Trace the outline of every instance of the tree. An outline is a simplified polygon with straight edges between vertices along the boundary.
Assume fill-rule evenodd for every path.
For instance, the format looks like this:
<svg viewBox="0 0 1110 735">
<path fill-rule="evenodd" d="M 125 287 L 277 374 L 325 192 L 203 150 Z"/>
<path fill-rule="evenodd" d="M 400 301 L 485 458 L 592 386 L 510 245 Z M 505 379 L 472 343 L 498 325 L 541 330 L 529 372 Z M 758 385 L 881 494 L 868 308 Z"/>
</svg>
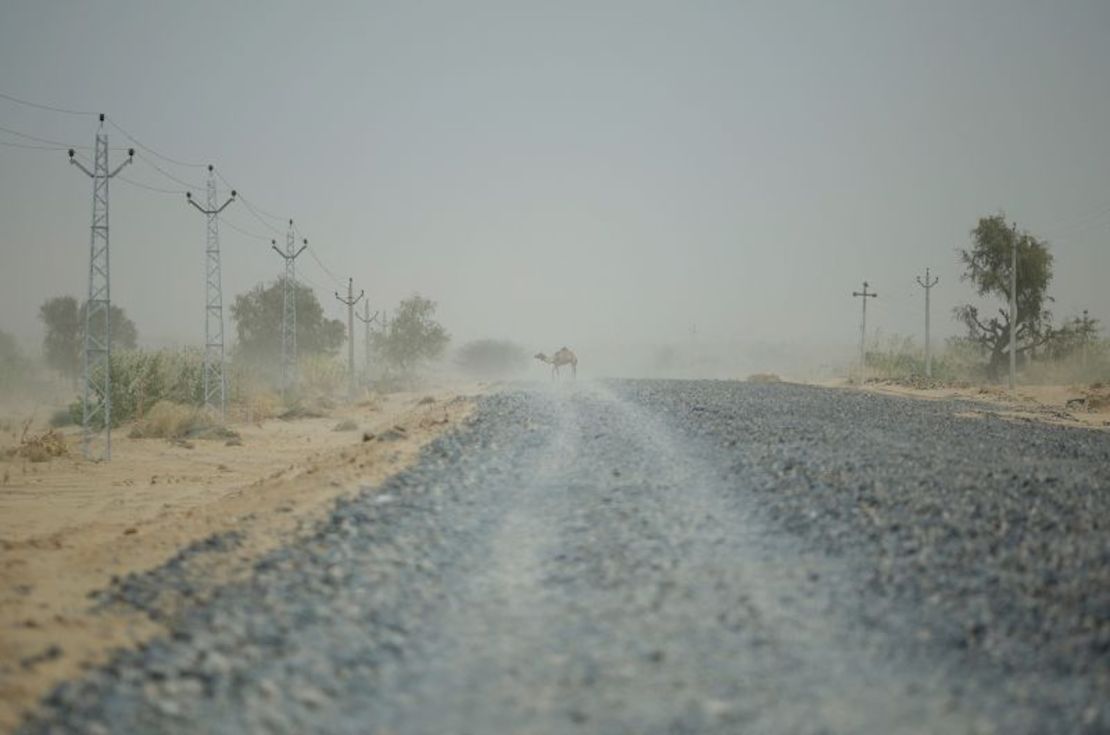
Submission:
<svg viewBox="0 0 1110 735">
<path fill-rule="evenodd" d="M 78 308 L 76 298 L 68 296 L 50 298 L 40 306 L 39 316 L 46 328 L 43 346 L 45 359 L 48 365 L 57 370 L 64 376 L 76 381 L 81 369 L 86 311 L 86 303 Z M 110 308 L 111 330 L 111 345 L 113 349 L 132 349 L 136 348 L 138 333 L 134 324 L 120 307 L 112 304 Z"/>
<path fill-rule="evenodd" d="M 47 365 L 61 373 L 65 377 L 75 381 L 80 369 L 80 349 L 77 300 L 69 296 L 61 296 L 49 299 L 40 306 L 39 317 L 43 322 L 46 330 L 43 344 L 44 356 Z"/>
<path fill-rule="evenodd" d="M 6 332 L 0 330 L 0 393 L 6 393 L 20 386 L 27 371 L 27 363 L 22 355 L 17 342 L 13 336 Z"/>
<path fill-rule="evenodd" d="M 111 349 L 119 349 L 132 350 L 137 347 L 138 334 L 136 326 L 126 315 L 122 308 L 112 304 L 110 308 Z M 80 343 L 83 343 L 87 304 L 87 301 L 78 312 L 78 336 Z"/>
<path fill-rule="evenodd" d="M 374 347 L 385 363 L 399 370 L 402 374 L 409 375 L 415 372 L 421 363 L 441 356 L 449 343 L 450 337 L 444 328 L 433 319 L 436 309 L 436 303 L 417 295 L 401 301 L 387 330 L 376 334 L 374 338 Z"/>
<path fill-rule="evenodd" d="M 1064 323 L 1060 328 L 1053 331 L 1053 337 L 1046 347 L 1047 355 L 1054 359 L 1065 359 L 1081 353 L 1084 348 L 1096 344 L 1100 330 L 1099 321 L 1084 314 L 1082 317 L 1076 317 Z"/>
<path fill-rule="evenodd" d="M 971 231 L 972 245 L 970 249 L 960 250 L 960 260 L 966 266 L 961 280 L 972 282 L 979 297 L 996 297 L 1004 302 L 997 316 L 985 317 L 975 305 L 967 304 L 954 308 L 955 318 L 966 326 L 969 341 L 979 346 L 988 355 L 987 374 L 992 379 L 998 379 L 1008 358 L 1010 320 L 1009 309 L 1012 244 L 1017 243 L 1017 280 L 1016 353 L 1023 359 L 1032 351 L 1052 340 L 1055 335 L 1051 325 L 1051 314 L 1045 305 L 1053 300 L 1046 293 L 1052 277 L 1053 257 L 1044 242 L 1006 223 L 1003 214 L 980 219 L 976 228 Z"/>
<path fill-rule="evenodd" d="M 231 316 L 236 328 L 237 338 L 236 352 L 254 365 L 280 366 L 281 337 L 284 303 L 284 280 L 282 276 L 270 285 L 259 284 L 246 293 L 237 295 L 231 309 Z M 335 355 L 346 340 L 346 328 L 342 321 L 326 319 L 321 305 L 310 287 L 297 283 L 294 292 L 296 311 L 296 336 L 298 353 Z"/>
<path fill-rule="evenodd" d="M 501 378 L 521 371 L 528 363 L 528 354 L 524 348 L 512 342 L 492 339 L 485 339 L 470 342 L 459 348 L 455 361 L 462 371 L 476 378 Z"/>
</svg>

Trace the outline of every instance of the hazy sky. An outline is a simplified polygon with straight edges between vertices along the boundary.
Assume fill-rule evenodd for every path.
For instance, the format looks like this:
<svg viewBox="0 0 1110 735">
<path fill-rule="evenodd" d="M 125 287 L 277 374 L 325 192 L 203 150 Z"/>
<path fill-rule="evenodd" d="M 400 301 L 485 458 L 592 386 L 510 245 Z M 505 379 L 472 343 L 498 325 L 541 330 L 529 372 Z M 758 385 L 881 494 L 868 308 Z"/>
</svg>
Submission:
<svg viewBox="0 0 1110 735">
<path fill-rule="evenodd" d="M 853 343 L 860 303 L 849 295 L 866 277 L 881 296 L 869 306 L 872 327 L 920 336 L 924 296 L 913 280 L 928 267 L 942 279 L 934 292 L 934 326 L 952 333 L 951 306 L 971 296 L 954 256 L 979 216 L 1000 211 L 1051 243 L 1057 259 L 1056 314 L 1071 317 L 1083 308 L 1110 324 L 1110 2 L 599 2 L 99 3 L 4 0 L 0 7 L 0 92 L 49 105 L 105 113 L 145 144 L 177 160 L 215 164 L 256 206 L 296 221 L 330 271 L 366 289 L 376 310 L 416 291 L 439 301 L 442 320 L 458 339 L 487 336 L 515 338 L 533 349 L 604 342 L 682 340 L 693 322 L 710 339 Z M 86 293 L 91 181 L 67 164 L 64 152 L 0 146 L 0 328 L 38 341 L 37 307 L 48 295 Z M 152 344 L 202 341 L 204 221 L 180 196 L 150 192 L 116 179 L 111 190 L 113 296 Z M 225 300 L 278 273 L 281 262 L 265 243 L 223 227 Z M 0 126 L 52 140 L 91 146 L 96 119 L 31 109 L 0 99 Z M 300 266 L 332 316 L 342 315 L 329 274 L 306 256 Z M 182 189 L 140 159 L 123 175 L 155 187 Z M 230 206 L 226 220 L 255 233 L 271 235 L 240 203 Z M 201 192 L 205 171 L 153 160 Z M 0 142 L 32 142 L 0 130 Z M 130 143 L 110 127 L 112 146 Z"/>
</svg>

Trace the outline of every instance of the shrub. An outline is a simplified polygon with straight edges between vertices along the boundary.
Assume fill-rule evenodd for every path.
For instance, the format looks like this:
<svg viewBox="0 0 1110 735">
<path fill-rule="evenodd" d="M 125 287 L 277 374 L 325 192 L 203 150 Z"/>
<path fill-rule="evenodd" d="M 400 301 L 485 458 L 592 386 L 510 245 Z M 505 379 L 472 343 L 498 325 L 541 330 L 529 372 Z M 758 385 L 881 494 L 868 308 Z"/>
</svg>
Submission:
<svg viewBox="0 0 1110 735">
<path fill-rule="evenodd" d="M 54 411 L 49 420 L 49 425 L 54 428 L 62 428 L 76 424 L 72 411 L 70 407 L 65 407 Z"/>
<path fill-rule="evenodd" d="M 194 405 L 201 403 L 203 388 L 203 357 L 198 349 L 152 351 L 130 350 L 113 352 L 109 368 L 111 376 L 111 412 L 113 427 L 135 418 L 141 418 L 160 401 Z M 71 407 L 71 414 L 78 423 L 82 421 L 83 408 L 79 399 Z"/>
<path fill-rule="evenodd" d="M 226 428 L 206 409 L 182 405 L 165 399 L 155 404 L 148 412 L 144 418 L 136 422 L 130 434 L 131 438 L 227 438 L 238 435 Z"/>
</svg>

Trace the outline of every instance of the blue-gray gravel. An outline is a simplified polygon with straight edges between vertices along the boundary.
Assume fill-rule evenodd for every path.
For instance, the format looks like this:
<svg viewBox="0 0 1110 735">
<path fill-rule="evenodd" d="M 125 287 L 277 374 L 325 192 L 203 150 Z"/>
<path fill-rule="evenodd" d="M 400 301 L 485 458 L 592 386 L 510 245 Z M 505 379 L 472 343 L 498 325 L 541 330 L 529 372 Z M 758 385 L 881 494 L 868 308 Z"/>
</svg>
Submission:
<svg viewBox="0 0 1110 735">
<path fill-rule="evenodd" d="M 962 406 L 800 386 L 674 381 L 583 383 L 523 389 L 483 397 L 469 425 L 434 442 L 412 469 L 341 504 L 312 534 L 263 558 L 247 582 L 195 595 L 187 568 L 191 555 L 224 553 L 234 538 L 192 548 L 165 568 L 124 580 L 99 596 L 99 604 L 129 604 L 169 622 L 173 633 L 53 691 L 22 732 L 657 733 L 981 733 L 1110 732 L 1110 434 L 957 415 Z"/>
</svg>

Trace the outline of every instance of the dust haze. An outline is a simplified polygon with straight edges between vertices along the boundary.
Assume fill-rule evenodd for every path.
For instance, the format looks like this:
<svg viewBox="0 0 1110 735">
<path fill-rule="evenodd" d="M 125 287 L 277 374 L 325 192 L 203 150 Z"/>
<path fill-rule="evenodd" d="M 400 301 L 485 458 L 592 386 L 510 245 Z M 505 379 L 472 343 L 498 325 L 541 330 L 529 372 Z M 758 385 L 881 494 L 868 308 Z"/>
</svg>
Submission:
<svg viewBox="0 0 1110 735">
<path fill-rule="evenodd" d="M 142 348 L 197 346 L 203 342 L 205 225 L 180 192 L 204 192 L 205 164 L 212 163 L 263 215 L 236 202 L 221 217 L 224 304 L 282 271 L 267 239 L 285 240 L 281 218 L 293 218 L 316 256 L 298 261 L 298 276 L 315 291 L 328 319 L 347 319 L 334 295 L 351 277 L 377 312 L 417 293 L 436 302 L 453 349 L 478 338 L 510 340 L 530 353 L 572 346 L 586 375 L 741 377 L 763 369 L 801 378 L 842 375 L 855 356 L 860 304 L 849 294 L 867 279 L 881 296 L 869 307 L 868 341 L 879 346 L 895 336 L 923 340 L 923 293 L 913 280 L 927 268 L 941 279 L 932 302 L 934 341 L 963 333 L 951 309 L 975 298 L 956 257 L 979 217 L 1001 212 L 1049 243 L 1056 258 L 1052 309 L 1057 318 L 1110 318 L 1108 185 L 1110 101 L 1109 9 L 1102 3 L 713 3 L 467 3 L 333 3 L 321 8 L 295 3 L 158 5 L 119 2 L 96 6 L 13 2 L 0 10 L 0 57 L 4 94 L 61 109 L 105 113 L 140 144 L 140 158 L 111 185 L 112 300 L 135 322 Z M 26 354 L 42 351 L 41 303 L 49 297 L 87 293 L 90 183 L 50 143 L 91 147 L 96 119 L 0 100 L 0 141 L 0 147 L 1 329 L 16 336 Z M 135 142 L 109 125 L 113 166 Z"/>
</svg>

